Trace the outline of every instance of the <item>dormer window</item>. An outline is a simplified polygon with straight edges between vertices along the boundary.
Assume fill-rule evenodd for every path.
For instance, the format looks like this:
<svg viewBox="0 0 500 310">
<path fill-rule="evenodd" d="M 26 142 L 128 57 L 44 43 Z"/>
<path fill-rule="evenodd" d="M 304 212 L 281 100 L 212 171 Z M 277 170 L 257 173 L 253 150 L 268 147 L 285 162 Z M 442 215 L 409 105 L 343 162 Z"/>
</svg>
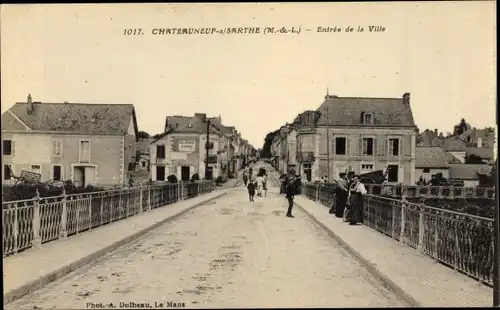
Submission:
<svg viewBox="0 0 500 310">
<path fill-rule="evenodd" d="M 373 113 L 362 112 L 361 115 L 361 120 L 362 124 L 373 124 L 374 120 L 373 119 Z"/>
</svg>

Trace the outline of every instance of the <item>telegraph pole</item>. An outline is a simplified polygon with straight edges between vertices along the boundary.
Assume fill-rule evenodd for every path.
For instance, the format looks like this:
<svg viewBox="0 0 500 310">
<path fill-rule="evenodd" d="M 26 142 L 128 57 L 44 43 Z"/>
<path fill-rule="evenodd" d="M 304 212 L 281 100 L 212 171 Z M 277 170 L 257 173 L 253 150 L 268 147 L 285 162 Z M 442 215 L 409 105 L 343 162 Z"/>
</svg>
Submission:
<svg viewBox="0 0 500 310">
<path fill-rule="evenodd" d="M 326 129 L 327 147 L 327 183 L 329 183 L 331 182 L 330 177 L 330 147 L 329 128 L 329 121 L 328 106 L 326 109 Z"/>
<path fill-rule="evenodd" d="M 209 133 L 210 129 L 210 121 L 207 117 L 206 123 L 207 121 L 207 129 L 206 127 L 207 133 L 206 131 L 207 137 L 207 141 L 205 147 L 206 151 L 205 160 L 205 180 L 208 180 L 209 174 L 208 172 L 209 168 L 208 160 L 209 156 L 210 144 L 209 137 L 210 137 Z"/>
</svg>

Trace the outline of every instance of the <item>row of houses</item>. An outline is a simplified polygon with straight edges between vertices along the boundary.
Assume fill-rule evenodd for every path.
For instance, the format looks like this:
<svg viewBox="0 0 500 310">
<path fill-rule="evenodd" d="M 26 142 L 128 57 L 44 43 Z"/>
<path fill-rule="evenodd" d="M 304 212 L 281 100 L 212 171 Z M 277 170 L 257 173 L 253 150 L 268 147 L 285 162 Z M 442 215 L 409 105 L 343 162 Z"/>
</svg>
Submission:
<svg viewBox="0 0 500 310">
<path fill-rule="evenodd" d="M 304 180 L 315 181 L 329 174 L 331 180 L 343 172 L 352 171 L 357 174 L 380 170 L 387 174 L 387 183 L 392 184 L 415 184 L 421 176 L 430 179 L 431 175 L 442 171 L 445 178 L 466 178 L 476 185 L 478 179 L 476 175 L 472 181 L 469 175 L 475 175 L 475 171 L 482 172 L 487 169 L 491 170 L 493 152 L 483 164 L 478 164 L 471 168 L 465 162 L 458 159 L 473 153 L 489 154 L 489 150 L 483 149 L 479 150 L 478 141 L 481 148 L 493 143 L 489 138 L 485 139 L 480 133 L 473 131 L 460 139 L 464 141 L 464 149 L 443 151 L 443 147 L 433 147 L 417 146 L 417 141 L 421 136 L 415 123 L 410 102 L 410 94 L 406 93 L 399 98 L 340 97 L 327 93 L 322 104 L 315 110 L 309 110 L 299 114 L 293 122 L 285 124 L 277 131 L 271 146 L 271 153 L 274 166 L 282 172 L 300 175 Z M 455 158 L 455 161 L 437 165 L 429 160 L 440 162 L 446 159 Z M 457 142 L 448 142 L 450 145 Z"/>
<path fill-rule="evenodd" d="M 221 178 L 225 180 L 235 175 L 238 170 L 246 166 L 248 162 L 254 159 L 256 151 L 241 135 L 234 126 L 227 126 L 223 125 L 221 117 L 209 117 L 202 113 L 195 113 L 194 116 L 166 116 L 164 132 L 149 140 L 149 166 L 152 181 L 162 181 L 172 174 L 176 175 L 178 179 L 187 181 L 196 173 L 201 179 L 206 176 L 210 179 Z"/>
<path fill-rule="evenodd" d="M 34 102 L 30 94 L 26 102 L 17 102 L 1 116 L 2 125 L 2 184 L 11 184 L 15 182 L 23 170 L 41 175 L 41 182 L 70 180 L 77 186 L 96 185 L 107 186 L 126 185 L 132 177 L 141 172 L 146 179 L 163 180 L 170 174 L 174 174 L 180 179 L 186 179 L 186 175 L 200 172 L 201 162 L 197 154 L 193 160 L 193 149 L 199 153 L 199 142 L 203 140 L 199 124 L 187 121 L 183 123 L 180 117 L 167 118 L 165 133 L 152 141 L 138 141 L 138 125 L 134 106 L 129 104 L 108 104 L 58 103 Z M 219 153 L 216 159 L 210 158 L 214 176 L 224 175 L 224 171 L 230 172 L 245 163 L 252 148 L 248 144 L 233 127 L 223 127 L 220 121 L 213 120 L 213 130 L 217 133 L 210 137 L 217 146 L 214 151 L 227 148 L 229 152 Z M 145 144 L 151 150 L 153 161 L 149 162 L 147 152 L 138 151 L 138 146 L 143 148 Z M 193 132 L 194 125 L 199 131 Z M 225 164 L 229 170 L 224 170 Z"/>
<path fill-rule="evenodd" d="M 426 130 L 418 136 L 418 143 L 416 149 L 416 177 L 429 181 L 433 175 L 440 173 L 447 179 L 455 181 L 459 181 L 466 186 L 475 186 L 479 185 L 479 179 L 478 175 L 490 173 L 495 161 L 494 156 L 495 132 L 491 129 L 482 129 L 472 128 L 459 135 L 449 135 L 445 136 L 436 130 Z"/>
</svg>

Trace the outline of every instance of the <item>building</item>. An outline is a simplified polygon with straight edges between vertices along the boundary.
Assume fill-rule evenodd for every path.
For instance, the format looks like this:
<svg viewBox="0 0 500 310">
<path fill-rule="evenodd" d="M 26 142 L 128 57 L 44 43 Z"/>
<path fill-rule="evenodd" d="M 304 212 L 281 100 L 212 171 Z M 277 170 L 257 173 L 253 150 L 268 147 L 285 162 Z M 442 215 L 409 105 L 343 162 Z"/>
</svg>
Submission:
<svg viewBox="0 0 500 310">
<path fill-rule="evenodd" d="M 449 175 L 448 154 L 440 147 L 433 146 L 421 147 L 417 146 L 415 153 L 415 175 L 416 179 L 414 180 L 415 184 L 422 176 L 428 183 L 431 179 L 432 175 L 439 173 L 441 173 L 444 178 L 448 179 Z"/>
<path fill-rule="evenodd" d="M 297 142 L 296 144 L 297 138 L 296 140 L 297 133 L 296 129 L 294 125 L 289 125 L 288 130 L 287 137 L 286 135 L 287 145 L 287 169 L 290 173 L 295 174 L 297 174 Z"/>
<path fill-rule="evenodd" d="M 40 174 L 43 182 L 52 180 L 57 181 L 71 180 L 76 186 L 97 185 L 105 186 L 110 185 L 123 185 L 128 183 L 128 173 L 135 169 L 136 151 L 137 121 L 133 105 L 125 104 L 116 104 L 47 103 L 33 102 L 29 95 L 27 102 L 17 103 L 2 115 L 2 148 L 3 182 L 10 183 L 14 181 L 9 170 L 16 176 L 23 170 Z"/>
<path fill-rule="evenodd" d="M 415 152 L 417 128 L 414 122 L 413 115 L 410 104 L 410 94 L 406 93 L 400 98 L 376 98 L 342 97 L 327 95 L 322 105 L 315 111 L 307 111 L 299 115 L 294 122 L 297 126 L 296 134 L 298 170 L 308 181 L 318 179 L 322 176 L 327 175 L 328 168 L 327 158 L 329 154 L 330 179 L 342 172 L 351 171 L 362 173 L 390 168 L 388 172 L 388 183 L 396 183 L 413 184 L 415 180 Z M 327 139 L 327 126 L 330 134 Z"/>
<path fill-rule="evenodd" d="M 494 149 L 491 147 L 470 147 L 465 149 L 465 155 L 466 163 L 467 161 L 472 159 L 471 157 L 473 156 L 482 161 L 480 162 L 482 163 L 492 165 L 494 164 Z"/>
<path fill-rule="evenodd" d="M 491 170 L 491 166 L 483 164 L 449 164 L 450 169 L 449 176 L 450 181 L 463 183 L 465 187 L 475 187 L 479 185 L 479 178 L 478 174 L 489 174 Z"/>
<path fill-rule="evenodd" d="M 165 181 L 171 174 L 176 175 L 178 180 L 188 181 L 194 174 L 198 174 L 202 180 L 205 176 L 206 147 L 207 137 L 207 119 L 210 123 L 209 130 L 210 140 L 208 158 L 209 178 L 216 178 L 220 177 L 226 180 L 229 176 L 239 169 L 237 158 L 241 159 L 240 164 L 244 166 L 248 162 L 249 148 L 248 143 L 241 136 L 233 126 L 223 126 L 221 117 L 208 118 L 202 113 L 196 113 L 193 117 L 179 116 L 167 116 L 166 119 L 164 132 L 156 137 L 151 143 L 150 152 L 151 177 L 152 181 Z"/>
</svg>

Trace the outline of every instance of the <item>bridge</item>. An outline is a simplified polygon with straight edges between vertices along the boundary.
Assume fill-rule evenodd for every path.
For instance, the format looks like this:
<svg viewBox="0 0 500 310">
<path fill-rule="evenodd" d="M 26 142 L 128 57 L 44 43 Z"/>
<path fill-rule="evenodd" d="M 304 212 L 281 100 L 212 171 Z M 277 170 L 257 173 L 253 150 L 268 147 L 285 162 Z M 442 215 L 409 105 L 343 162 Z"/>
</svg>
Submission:
<svg viewBox="0 0 500 310">
<path fill-rule="evenodd" d="M 3 203 L 4 309 L 147 308 L 185 307 L 190 308 L 280 307 L 360 307 L 457 306 L 492 306 L 493 255 L 491 225 L 488 219 L 460 214 L 391 197 L 369 195 L 366 200 L 364 225 L 350 226 L 329 214 L 326 205 L 331 194 L 327 187 L 312 184 L 304 186 L 303 194 L 295 197 L 294 218 L 284 217 L 289 203 L 279 193 L 277 183 L 270 182 L 267 197 L 257 197 L 251 203 L 240 179 L 223 188 L 214 189 L 209 182 L 123 189 L 112 191 Z"/>
</svg>

